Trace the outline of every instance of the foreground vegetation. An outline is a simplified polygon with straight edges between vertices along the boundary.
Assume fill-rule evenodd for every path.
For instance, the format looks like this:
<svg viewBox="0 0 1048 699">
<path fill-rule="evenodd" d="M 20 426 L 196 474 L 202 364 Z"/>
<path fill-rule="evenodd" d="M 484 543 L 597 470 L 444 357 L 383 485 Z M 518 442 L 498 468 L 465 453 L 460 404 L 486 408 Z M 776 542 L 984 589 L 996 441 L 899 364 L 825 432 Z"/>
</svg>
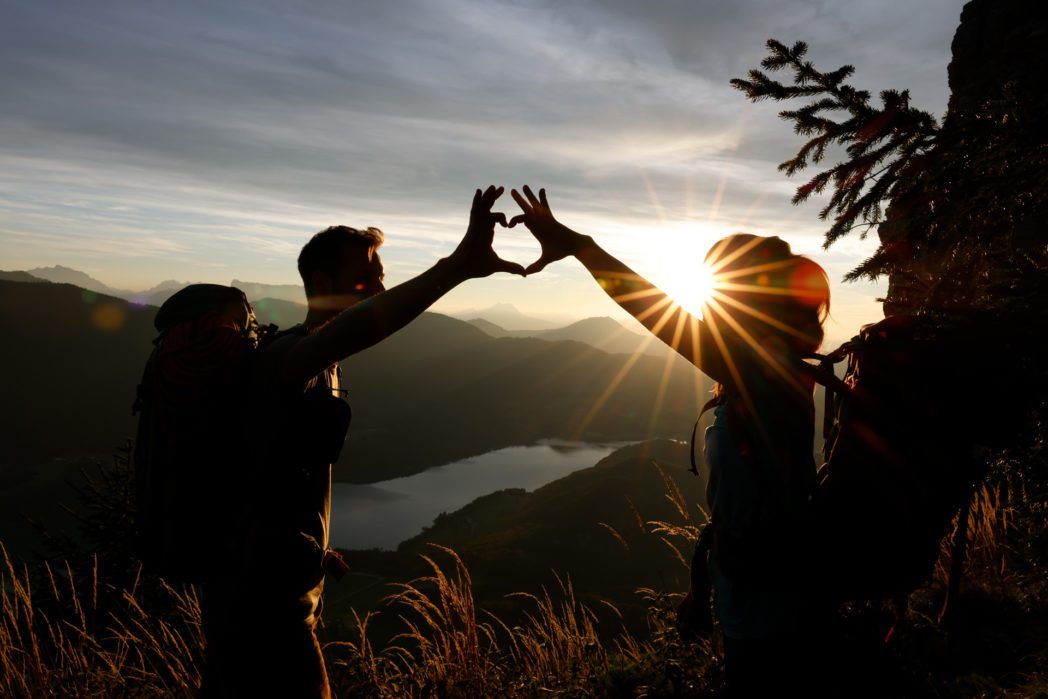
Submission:
<svg viewBox="0 0 1048 699">
<path fill-rule="evenodd" d="M 567 696 L 675 694 L 699 689 L 716 677 L 714 656 L 708 642 L 685 647 L 676 640 L 670 623 L 671 597 L 644 590 L 652 612 L 653 634 L 642 642 L 623 632 L 608 644 L 597 631 L 593 611 L 577 601 L 570 580 L 555 592 L 521 593 L 529 609 L 524 624 L 509 626 L 494 615 L 475 609 L 469 573 L 453 550 L 441 549 L 444 565 L 429 557 L 432 575 L 396 586 L 385 612 L 399 617 L 404 631 L 388 645 L 376 649 L 369 640 L 368 624 L 373 615 L 354 615 L 353 638 L 333 639 L 321 630 L 333 688 L 337 696 L 528 696 L 553 693 Z M 177 589 L 163 583 L 149 591 L 137 583 L 125 589 L 109 584 L 97 558 L 86 579 L 78 577 L 70 565 L 58 570 L 43 564 L 44 586 L 31 568 L 17 566 L 5 553 L 0 631 L 0 695 L 14 697 L 65 696 L 192 695 L 199 682 L 203 643 L 198 596 L 193 588 Z"/>
<path fill-rule="evenodd" d="M 647 631 L 628 632 L 609 606 L 581 602 L 572 580 L 563 577 L 554 588 L 511 594 L 521 613 L 512 617 L 478 607 L 468 567 L 451 547 L 433 545 L 422 556 L 428 574 L 389 586 L 385 603 L 376 611 L 351 611 L 346 619 L 329 619 L 320 631 L 334 692 L 339 696 L 718 696 L 722 681 L 717 635 L 686 645 L 672 626 L 680 590 L 638 590 L 647 611 Z M 841 693 L 851 696 L 1048 696 L 1048 583 L 1043 572 L 1048 559 L 1048 486 L 1036 474 L 1045 472 L 1044 455 L 1037 449 L 1018 458 L 1001 457 L 974 502 L 969 521 L 971 543 L 963 592 L 955 601 L 948 629 L 939 620 L 950 550 L 945 543 L 936 582 L 912 594 L 902 616 L 892 604 L 856 604 L 843 607 L 831 632 L 843 658 Z M 192 696 L 199 679 L 203 644 L 198 597 L 193 587 L 177 588 L 146 575 L 120 553 L 111 550 L 71 556 L 58 563 L 24 564 L 11 559 L 4 550 L 0 582 L 0 696 Z M 648 533 L 684 549 L 697 533 L 700 515 L 671 492 L 679 517 L 675 522 L 648 522 Z M 372 625 L 382 616 L 400 630 L 391 640 L 376 643 Z"/>
</svg>

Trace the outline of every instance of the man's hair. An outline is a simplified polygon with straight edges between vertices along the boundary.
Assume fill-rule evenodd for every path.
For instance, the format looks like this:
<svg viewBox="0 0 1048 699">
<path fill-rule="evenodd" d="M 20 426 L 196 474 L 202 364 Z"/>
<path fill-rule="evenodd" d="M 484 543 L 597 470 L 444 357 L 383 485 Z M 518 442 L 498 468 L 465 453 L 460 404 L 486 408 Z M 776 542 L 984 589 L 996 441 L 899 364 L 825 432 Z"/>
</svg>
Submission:
<svg viewBox="0 0 1048 699">
<path fill-rule="evenodd" d="M 303 281 L 307 296 L 311 296 L 314 292 L 312 281 L 313 274 L 318 271 L 332 275 L 336 273 L 341 260 L 341 251 L 345 248 L 357 248 L 364 254 L 368 254 L 382 245 L 384 241 L 384 234 L 380 229 L 372 227 L 357 229 L 346 226 L 331 226 L 313 236 L 302 249 L 298 258 L 298 269 Z"/>
</svg>

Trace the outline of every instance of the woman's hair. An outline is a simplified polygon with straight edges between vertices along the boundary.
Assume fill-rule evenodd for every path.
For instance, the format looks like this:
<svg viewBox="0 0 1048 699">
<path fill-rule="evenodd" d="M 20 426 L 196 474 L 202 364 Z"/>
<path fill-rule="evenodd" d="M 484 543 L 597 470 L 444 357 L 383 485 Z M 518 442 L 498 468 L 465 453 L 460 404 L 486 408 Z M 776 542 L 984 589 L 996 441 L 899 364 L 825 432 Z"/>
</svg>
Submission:
<svg viewBox="0 0 1048 699">
<path fill-rule="evenodd" d="M 766 344 L 773 343 L 795 356 L 815 352 L 823 341 L 823 322 L 829 314 L 830 296 L 828 277 L 822 267 L 808 258 L 793 253 L 788 243 L 777 237 L 766 237 L 737 233 L 716 242 L 707 254 L 705 262 L 714 275 L 714 295 L 708 306 L 707 321 L 716 323 L 721 333 L 735 337 L 746 345 L 746 334 Z"/>
</svg>

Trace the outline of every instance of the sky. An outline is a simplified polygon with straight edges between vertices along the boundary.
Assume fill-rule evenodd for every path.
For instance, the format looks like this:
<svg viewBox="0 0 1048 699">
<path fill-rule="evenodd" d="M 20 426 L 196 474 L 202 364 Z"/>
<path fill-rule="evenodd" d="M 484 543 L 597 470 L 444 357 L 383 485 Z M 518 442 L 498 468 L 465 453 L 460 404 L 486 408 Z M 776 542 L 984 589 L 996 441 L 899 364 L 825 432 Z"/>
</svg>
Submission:
<svg viewBox="0 0 1048 699">
<path fill-rule="evenodd" d="M 782 237 L 827 268 L 835 287 L 830 337 L 851 335 L 860 324 L 879 318 L 884 285 L 839 283 L 840 278 L 873 250 L 873 241 L 848 237 L 824 252 L 818 202 L 796 208 L 788 201 L 798 183 L 775 170 L 802 142 L 771 103 L 750 104 L 728 81 L 759 65 L 767 38 L 808 42 L 810 59 L 825 70 L 855 64 L 854 84 L 865 89 L 908 88 L 915 105 L 942 116 L 948 97 L 946 67 L 963 0 L 882 3 L 874 0 L 450 0 L 122 1 L 0 0 L 0 269 L 12 270 L 59 264 L 79 269 L 114 287 L 140 290 L 166 279 L 228 283 L 234 278 L 276 284 L 298 283 L 294 259 L 308 236 L 330 225 L 378 226 L 388 235 L 382 254 L 390 285 L 406 280 L 452 251 L 465 228 L 474 189 L 488 184 L 545 186 L 556 217 L 597 241 L 688 306 L 688 278 L 714 239 L 737 230 Z M 502 277 L 467 282 L 440 301 L 434 310 L 457 312 L 507 302 L 532 315 L 558 319 L 620 314 L 575 261 L 568 259 L 530 278 Z M 496 248 L 504 257 L 527 264 L 538 256 L 538 246 L 521 227 L 496 233 Z M 517 210 L 507 192 L 496 207 L 512 216 Z"/>
</svg>

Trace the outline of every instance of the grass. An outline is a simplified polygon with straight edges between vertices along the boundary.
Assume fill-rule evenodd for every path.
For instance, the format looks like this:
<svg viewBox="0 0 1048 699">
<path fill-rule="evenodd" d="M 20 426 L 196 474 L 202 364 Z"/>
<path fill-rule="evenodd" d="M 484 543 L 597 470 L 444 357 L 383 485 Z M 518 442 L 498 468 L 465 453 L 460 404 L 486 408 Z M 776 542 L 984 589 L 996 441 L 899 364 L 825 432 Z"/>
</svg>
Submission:
<svg viewBox="0 0 1048 699">
<path fill-rule="evenodd" d="M 128 589 L 108 585 L 96 557 L 86 576 L 77 575 L 68 563 L 57 570 L 46 563 L 35 573 L 27 566 L 16 566 L 3 547 L 3 566 L 0 575 L 0 697 L 166 695 L 192 695 L 199 681 L 199 661 L 203 647 L 198 599 L 192 587 L 180 591 L 164 583 L 151 594 L 162 599 L 173 613 L 161 616 L 140 603 L 139 577 Z"/>
<path fill-rule="evenodd" d="M 647 634 L 626 632 L 614 607 L 581 603 L 571 578 L 558 577 L 554 588 L 510 594 L 522 611 L 511 619 L 477 607 L 469 568 L 452 548 L 433 544 L 422 558 L 429 573 L 395 586 L 378 611 L 351 614 L 319 629 L 335 695 L 365 697 L 617 697 L 716 696 L 723 691 L 717 634 L 696 643 L 682 643 L 674 629 L 674 611 L 681 594 L 652 588 L 638 591 L 647 610 Z M 1042 573 L 1048 557 L 1048 511 L 1044 504 L 1048 485 L 1010 477 L 1006 468 L 976 493 L 968 517 L 969 553 L 955 623 L 947 634 L 936 622 L 944 591 L 943 579 L 911 595 L 901 618 L 891 606 L 873 603 L 845 605 L 837 619 L 842 656 L 851 659 L 845 680 L 852 696 L 1048 696 L 1048 586 Z M 76 563 L 26 565 L 14 562 L 0 546 L 0 696 L 192 696 L 198 684 L 203 647 L 199 601 L 193 587 L 177 588 L 143 575 L 141 569 L 118 570 L 95 555 Z M 643 523 L 646 530 L 675 551 L 682 565 L 706 515 L 691 507 L 667 478 L 666 493 L 679 521 Z M 389 641 L 375 646 L 370 628 L 379 615 L 395 621 L 400 631 Z M 945 542 L 938 575 L 949 569 L 950 548 Z"/>
<path fill-rule="evenodd" d="M 673 629 L 673 609 L 680 595 L 654 590 L 641 590 L 648 608 L 649 628 L 646 636 L 599 633 L 595 611 L 579 601 L 570 580 L 562 580 L 558 589 L 514 595 L 526 610 L 517 624 L 476 608 L 468 569 L 453 550 L 437 546 L 426 560 L 432 573 L 396 587 L 379 614 L 396 616 L 403 631 L 382 648 L 372 645 L 368 628 L 376 613 L 353 614 L 352 636 L 326 639 L 324 650 L 335 696 L 371 697 L 608 696 L 717 696 L 722 675 L 715 637 L 692 645 L 681 642 Z M 97 561 L 79 574 L 71 567 L 30 569 L 4 557 L 0 623 L 0 696 L 190 696 L 197 686 L 202 646 L 199 605 L 192 588 L 176 589 L 166 585 L 150 590 L 137 583 L 123 588 L 108 583 Z M 1035 696 L 1048 689 L 1046 607 L 1023 602 L 1005 586 L 994 590 L 973 582 L 961 598 L 960 623 L 948 638 L 933 618 L 941 601 L 940 587 L 915 592 L 901 625 L 890 644 L 883 643 L 884 631 L 895 622 L 889 608 L 869 603 L 844 609 L 840 630 L 851 655 L 859 659 L 851 670 L 856 688 L 866 682 L 867 696 L 890 696 L 904 688 L 907 696 Z"/>
<path fill-rule="evenodd" d="M 521 622 L 513 624 L 475 608 L 469 571 L 453 549 L 434 546 L 434 555 L 425 558 L 433 574 L 397 586 L 381 613 L 396 615 L 404 630 L 382 649 L 372 646 L 367 627 L 375 614 L 353 614 L 353 638 L 328 640 L 324 649 L 335 694 L 354 697 L 639 696 L 666 683 L 665 669 L 678 664 L 673 646 L 672 597 L 646 591 L 652 610 L 652 638 L 640 642 L 624 631 L 605 644 L 597 630 L 597 614 L 576 598 L 571 580 L 561 580 L 559 590 L 515 594 L 526 609 Z M 198 684 L 203 646 L 198 598 L 192 587 L 177 589 L 164 583 L 149 592 L 137 579 L 127 588 L 108 583 L 97 559 L 81 575 L 69 564 L 57 571 L 46 563 L 36 570 L 16 564 L 4 553 L 0 631 L 0 697 L 74 696 L 192 696 Z M 698 653 L 707 665 L 714 662 L 708 645 Z"/>
<path fill-rule="evenodd" d="M 621 670 L 642 664 L 656 649 L 651 642 L 640 643 L 626 632 L 620 633 L 609 648 L 597 632 L 597 615 L 577 599 L 570 580 L 560 580 L 560 590 L 538 594 L 516 593 L 527 609 L 520 624 L 509 624 L 490 612 L 476 612 L 469 573 L 459 556 L 449 548 L 435 545 L 434 549 L 448 559 L 447 572 L 433 557 L 424 556 L 433 574 L 396 586 L 399 590 L 388 599 L 389 611 L 397 615 L 406 630 L 378 653 L 366 638 L 369 618 L 356 616 L 358 638 L 326 644 L 325 651 L 331 659 L 333 684 L 345 696 L 399 697 L 404 696 L 601 696 L 621 690 L 624 696 L 633 696 L 640 683 Z"/>
</svg>

